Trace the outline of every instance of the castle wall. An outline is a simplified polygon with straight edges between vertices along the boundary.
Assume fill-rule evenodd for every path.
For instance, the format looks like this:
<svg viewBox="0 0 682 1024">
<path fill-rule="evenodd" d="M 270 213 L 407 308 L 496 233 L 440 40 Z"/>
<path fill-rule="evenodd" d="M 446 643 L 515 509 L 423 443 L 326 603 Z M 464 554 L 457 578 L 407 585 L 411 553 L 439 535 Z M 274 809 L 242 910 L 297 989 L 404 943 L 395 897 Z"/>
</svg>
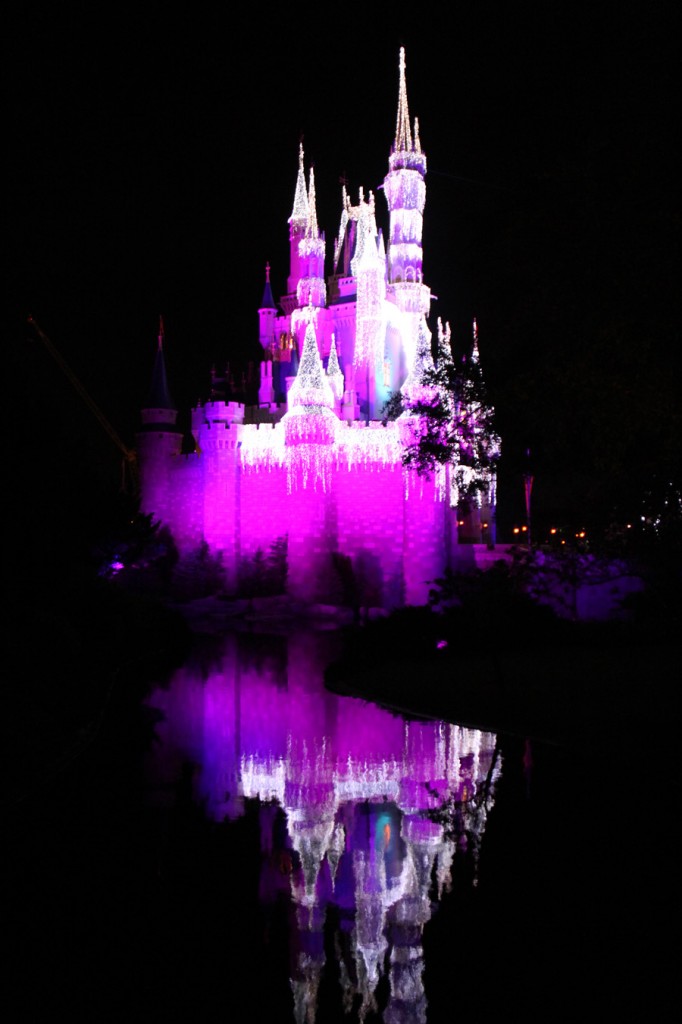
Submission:
<svg viewBox="0 0 682 1024">
<path fill-rule="evenodd" d="M 448 561 L 450 519 L 447 501 L 438 499 L 436 493 L 437 483 L 433 477 L 425 479 L 411 470 L 408 474 L 408 494 L 404 504 L 404 541 L 403 556 L 404 598 L 405 604 L 421 605 L 427 603 L 430 591 L 438 577 L 442 576 Z"/>
<path fill-rule="evenodd" d="M 181 551 L 198 547 L 203 537 L 203 469 L 201 457 L 196 454 L 178 455 L 171 464 L 169 478 L 169 500 L 166 515 L 161 518 L 169 527 Z"/>
<path fill-rule="evenodd" d="M 371 463 L 357 465 L 339 471 L 334 481 L 338 515 L 338 550 L 351 560 L 360 605 L 390 607 L 402 605 L 403 593 L 403 579 L 402 558 L 404 523 L 403 495 L 404 491 L 403 470 L 401 464 L 384 466 Z"/>
<path fill-rule="evenodd" d="M 239 553 L 242 558 L 252 556 L 259 549 L 266 553 L 273 541 L 287 534 L 289 527 L 289 515 L 287 509 L 287 495 L 286 474 L 283 468 L 265 469 L 256 470 L 242 467 L 240 485 L 240 510 L 241 532 Z"/>
<path fill-rule="evenodd" d="M 451 511 L 436 491 L 436 484 L 405 470 L 391 449 L 397 440 L 392 425 L 355 423 L 341 426 L 336 444 L 329 450 L 330 468 L 325 484 L 311 475 L 305 485 L 290 472 L 279 426 L 246 426 L 213 420 L 197 427 L 198 453 L 169 456 L 167 449 L 144 461 L 144 507 L 169 528 L 182 555 L 205 543 L 224 560 L 228 590 L 235 590 L 245 569 L 259 550 L 266 560 L 275 541 L 287 540 L 287 589 L 291 596 L 308 602 L 391 608 L 425 602 L 434 579 L 443 574 L 450 558 Z"/>
</svg>

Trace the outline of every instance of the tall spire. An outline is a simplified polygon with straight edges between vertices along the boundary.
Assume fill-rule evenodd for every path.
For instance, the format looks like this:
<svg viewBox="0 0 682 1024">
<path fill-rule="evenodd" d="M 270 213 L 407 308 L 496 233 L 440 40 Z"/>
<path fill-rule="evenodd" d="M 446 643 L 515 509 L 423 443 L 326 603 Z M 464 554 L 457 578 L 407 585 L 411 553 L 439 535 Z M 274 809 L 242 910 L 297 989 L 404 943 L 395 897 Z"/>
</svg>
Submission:
<svg viewBox="0 0 682 1024">
<path fill-rule="evenodd" d="M 316 208 L 316 199 L 314 175 L 314 168 L 311 166 L 309 174 L 308 205 L 308 213 L 306 229 L 306 237 L 316 239 L 319 237 L 319 233 Z"/>
<path fill-rule="evenodd" d="M 306 330 L 302 355 L 296 378 L 289 392 L 289 404 L 291 408 L 297 407 L 318 408 L 325 407 L 330 409 L 334 407 L 334 396 L 320 357 L 313 320 L 313 307 L 308 307 L 309 318 Z"/>
<path fill-rule="evenodd" d="M 402 46 L 400 50 L 399 73 L 399 92 L 395 139 L 391 151 L 389 162 L 390 169 L 409 168 L 419 171 L 423 176 L 426 172 L 426 159 L 421 149 L 418 120 L 414 120 L 414 130 L 411 129 L 407 96 L 405 52 Z"/>
<path fill-rule="evenodd" d="M 298 303 L 300 308 L 310 304 L 317 307 L 326 305 L 326 284 L 324 276 L 325 248 L 324 235 L 320 235 L 317 219 L 314 172 L 311 166 L 309 178 L 308 202 L 308 213 L 304 235 L 298 245 L 300 275 L 296 288 Z"/>
<path fill-rule="evenodd" d="M 299 226 L 304 228 L 307 223 L 308 219 L 308 195 L 305 182 L 304 165 L 304 155 L 302 141 L 299 145 L 299 164 L 293 208 L 289 221 L 292 227 Z"/>
<path fill-rule="evenodd" d="M 399 64 L 399 96 L 394 147 L 395 151 L 404 152 L 412 150 L 412 139 L 409 118 L 405 72 L 406 68 L 404 47 L 401 46 Z"/>
<path fill-rule="evenodd" d="M 270 265 L 268 261 L 265 268 L 266 277 L 261 304 L 260 309 L 277 310 L 272 291 L 270 279 Z"/>
<path fill-rule="evenodd" d="M 167 410 L 176 411 L 176 407 L 171 397 L 168 385 L 163 347 L 165 335 L 163 317 L 159 315 L 159 328 L 157 338 L 157 350 L 153 367 L 151 384 L 145 404 L 144 409 Z"/>
<path fill-rule="evenodd" d="M 471 358 L 472 363 L 477 364 L 480 360 L 478 341 L 478 328 L 476 318 L 473 321 L 473 344 Z"/>
<path fill-rule="evenodd" d="M 409 314 L 412 321 L 411 337 L 406 348 L 407 366 L 411 364 L 416 342 L 418 316 L 429 313 L 430 291 L 423 285 L 422 270 L 422 227 L 426 192 L 425 179 L 427 163 L 421 148 L 417 119 L 411 131 L 407 98 L 405 51 L 401 47 L 399 67 L 399 92 L 395 139 L 389 155 L 389 171 L 384 180 L 384 194 L 389 208 L 390 224 L 388 255 L 388 286 L 399 285 L 390 298 L 402 311 Z"/>
</svg>

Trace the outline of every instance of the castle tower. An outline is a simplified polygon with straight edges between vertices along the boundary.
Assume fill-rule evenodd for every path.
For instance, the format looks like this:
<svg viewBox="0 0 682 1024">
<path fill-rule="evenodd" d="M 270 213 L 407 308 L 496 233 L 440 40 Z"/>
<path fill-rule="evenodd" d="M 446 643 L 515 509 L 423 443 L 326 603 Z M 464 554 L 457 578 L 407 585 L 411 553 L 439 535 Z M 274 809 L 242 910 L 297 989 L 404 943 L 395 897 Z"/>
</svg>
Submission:
<svg viewBox="0 0 682 1024">
<path fill-rule="evenodd" d="M 266 278 L 261 305 L 258 311 L 259 321 L 259 341 L 264 351 L 268 352 L 274 343 L 275 337 L 275 320 L 277 316 L 277 308 L 273 296 L 270 280 L 270 264 L 266 262 Z"/>
<path fill-rule="evenodd" d="M 309 177 L 308 204 L 308 216 L 304 236 L 299 243 L 299 259 L 301 274 L 297 287 L 297 298 L 300 307 L 308 306 L 321 307 L 326 304 L 326 286 L 324 274 L 325 248 L 324 236 L 320 234 L 317 218 L 314 170 L 311 166 Z"/>
<path fill-rule="evenodd" d="M 314 171 L 311 167 L 309 177 L 308 202 L 308 217 L 304 236 L 299 243 L 299 261 L 301 276 L 297 285 L 297 302 L 298 308 L 292 315 L 292 332 L 301 351 L 306 334 L 307 326 L 313 310 L 318 310 L 326 306 L 326 283 L 324 274 L 325 254 L 325 241 L 319 230 L 317 218 Z"/>
<path fill-rule="evenodd" d="M 305 182 L 304 167 L 304 153 L 302 142 L 299 146 L 299 164 L 292 212 L 289 219 L 290 265 L 287 283 L 287 295 L 282 298 L 282 306 L 286 315 L 290 315 L 297 306 L 297 287 L 302 274 L 299 248 L 300 242 L 304 239 L 308 222 L 308 195 Z"/>
<path fill-rule="evenodd" d="M 399 70 L 399 95 L 395 138 L 389 158 L 389 172 L 384 180 L 384 189 L 390 216 L 388 259 L 388 283 L 387 296 L 407 317 L 412 324 L 411 340 L 405 340 L 410 350 L 405 353 L 408 371 L 412 364 L 417 325 L 420 315 L 428 315 L 430 307 L 430 291 L 422 282 L 422 230 L 426 191 L 425 182 L 426 158 L 421 149 L 417 119 L 412 132 L 410 126 L 405 73 L 405 52 L 401 47 Z"/>
<path fill-rule="evenodd" d="M 165 336 L 163 319 L 160 315 L 156 352 L 150 388 L 141 414 L 142 426 L 137 436 L 137 446 L 141 477 L 144 482 L 141 498 L 140 509 L 143 514 L 152 514 L 156 520 L 168 523 L 174 522 L 170 473 L 174 458 L 180 455 L 182 447 L 182 434 L 176 424 L 178 413 L 169 391 L 164 354 L 164 340 Z"/>
<path fill-rule="evenodd" d="M 355 252 L 351 264 L 352 271 L 357 283 L 357 297 L 356 330 L 354 356 L 354 375 L 362 413 L 369 419 L 378 419 L 380 411 L 377 407 L 377 376 L 382 379 L 384 349 L 384 313 L 386 262 L 378 248 L 378 235 L 375 216 L 374 196 L 370 193 L 369 201 L 360 200 Z"/>
</svg>

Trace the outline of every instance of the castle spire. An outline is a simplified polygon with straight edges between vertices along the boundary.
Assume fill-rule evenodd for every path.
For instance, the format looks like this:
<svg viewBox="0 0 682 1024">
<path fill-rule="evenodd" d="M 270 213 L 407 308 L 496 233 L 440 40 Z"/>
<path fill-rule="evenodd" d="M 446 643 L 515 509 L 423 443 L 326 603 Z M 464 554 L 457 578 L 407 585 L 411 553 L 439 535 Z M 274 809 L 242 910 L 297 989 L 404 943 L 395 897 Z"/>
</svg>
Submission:
<svg viewBox="0 0 682 1024">
<path fill-rule="evenodd" d="M 422 239 L 423 217 L 426 194 L 425 178 L 427 166 L 426 157 L 421 148 L 418 123 L 415 118 L 414 133 L 410 128 L 409 113 L 407 100 L 405 51 L 401 47 L 399 67 L 399 92 L 395 139 L 392 145 L 388 163 L 389 169 L 384 181 L 384 193 L 388 206 L 390 219 L 389 240 L 387 256 L 387 298 L 405 314 L 410 326 L 403 340 L 401 357 L 408 372 L 412 366 L 418 341 L 419 318 L 429 313 L 431 296 L 429 288 L 424 285 L 422 269 L 423 263 Z"/>
<path fill-rule="evenodd" d="M 475 364 L 479 363 L 480 357 L 478 342 L 478 328 L 476 318 L 473 321 L 473 344 L 471 356 L 471 362 Z"/>
<path fill-rule="evenodd" d="M 326 305 L 326 284 L 324 276 L 325 248 L 324 235 L 320 235 L 317 219 L 314 172 L 311 166 L 309 178 L 308 203 L 308 214 L 304 235 L 301 239 L 298 246 L 300 276 L 297 285 L 297 296 L 299 309 L 309 305 L 320 307 Z"/>
<path fill-rule="evenodd" d="M 330 409 L 334 407 L 334 395 L 321 361 L 316 337 L 313 314 L 313 308 L 311 305 L 308 309 L 308 321 L 306 329 L 303 350 L 296 378 L 290 389 L 288 398 L 290 408 L 298 407 L 318 409 L 324 407 Z"/>
<path fill-rule="evenodd" d="M 344 388 L 344 376 L 339 364 L 334 333 L 332 332 L 330 350 L 326 373 L 336 400 L 337 411 L 343 396 Z"/>
<path fill-rule="evenodd" d="M 311 165 L 309 176 L 308 203 L 308 213 L 306 229 L 306 237 L 315 239 L 319 238 L 319 231 L 317 219 L 314 170 Z"/>
<path fill-rule="evenodd" d="M 276 306 L 273 295 L 270 280 L 270 265 L 268 261 L 266 264 L 265 271 L 266 277 L 261 305 L 260 309 L 276 309 Z"/>
<path fill-rule="evenodd" d="M 389 167 L 391 171 L 403 168 L 407 168 L 418 171 L 423 177 L 426 172 L 426 158 L 422 151 L 419 133 L 419 123 L 415 117 L 413 132 L 410 126 L 408 103 L 407 98 L 405 52 L 402 47 L 400 51 L 399 78 L 399 92 L 395 139 L 391 149 L 389 160 Z"/>
<path fill-rule="evenodd" d="M 406 67 L 404 47 L 400 47 L 399 64 L 399 94 L 394 151 L 401 152 L 406 152 L 412 149 L 412 139 L 410 127 L 405 73 Z"/>
<path fill-rule="evenodd" d="M 288 221 L 289 225 L 290 260 L 289 273 L 287 281 L 287 294 L 282 301 L 284 312 L 288 315 L 296 308 L 297 302 L 296 294 L 299 281 L 304 274 L 299 252 L 299 244 L 306 236 L 309 214 L 308 194 L 305 181 L 303 144 L 299 142 L 299 160 L 293 208 Z"/>
<path fill-rule="evenodd" d="M 172 418 L 173 424 L 177 415 L 177 408 L 171 396 L 166 373 L 166 360 L 164 354 L 164 340 L 165 336 L 163 316 L 159 316 L 159 333 L 157 337 L 157 351 L 152 372 L 152 381 L 144 404 L 143 411 L 154 410 L 157 414 L 161 411 L 173 414 Z M 162 416 L 162 420 L 170 418 Z"/>
<path fill-rule="evenodd" d="M 302 141 L 299 145 L 299 164 L 293 208 L 289 221 L 292 228 L 299 227 L 304 228 L 308 221 L 309 212 L 308 205 L 308 195 L 306 187 L 304 169 L 304 155 Z"/>
</svg>

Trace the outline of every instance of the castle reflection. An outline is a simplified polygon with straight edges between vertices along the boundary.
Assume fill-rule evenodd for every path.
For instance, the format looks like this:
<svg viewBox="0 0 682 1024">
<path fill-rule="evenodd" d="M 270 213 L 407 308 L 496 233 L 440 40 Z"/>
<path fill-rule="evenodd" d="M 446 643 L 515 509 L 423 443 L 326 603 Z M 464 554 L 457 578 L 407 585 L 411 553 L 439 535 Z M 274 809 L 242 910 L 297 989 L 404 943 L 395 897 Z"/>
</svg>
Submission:
<svg viewBox="0 0 682 1024">
<path fill-rule="evenodd" d="M 286 898 L 289 909 L 290 977 L 295 1021 L 314 1022 L 321 979 L 329 949 L 335 949 L 344 1007 L 355 1007 L 360 1021 L 377 1008 L 377 988 L 384 978 L 384 1021 L 426 1021 L 422 935 L 443 893 L 451 889 L 454 857 L 465 854 L 474 885 L 477 854 L 501 769 L 495 735 L 442 722 L 409 720 L 357 699 L 338 696 L 324 689 L 323 672 L 330 659 L 330 637 L 322 632 L 267 637 L 237 632 L 219 638 L 209 660 L 186 665 L 176 673 L 168 688 L 153 692 L 149 702 L 164 713 L 153 769 L 159 791 L 170 788 L 188 762 L 196 765 L 193 796 L 213 821 L 235 820 L 243 814 L 246 800 L 258 800 L 262 860 L 259 898 L 263 907 Z M 333 944 L 325 943 L 325 929 L 334 928 Z"/>
</svg>

